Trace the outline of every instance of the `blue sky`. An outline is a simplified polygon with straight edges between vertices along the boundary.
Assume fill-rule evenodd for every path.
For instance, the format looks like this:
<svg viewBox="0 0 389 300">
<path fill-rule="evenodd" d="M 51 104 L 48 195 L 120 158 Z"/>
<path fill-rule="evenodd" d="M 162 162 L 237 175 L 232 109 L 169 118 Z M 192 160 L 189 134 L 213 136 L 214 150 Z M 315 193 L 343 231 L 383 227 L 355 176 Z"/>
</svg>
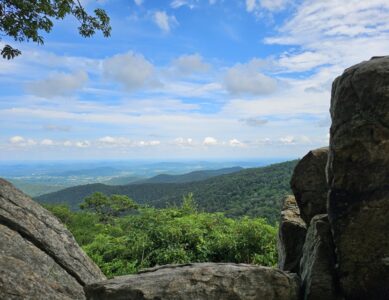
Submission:
<svg viewBox="0 0 389 300">
<path fill-rule="evenodd" d="M 111 17 L 113 35 L 107 39 L 98 34 L 86 40 L 78 35 L 76 21 L 70 17 L 56 24 L 52 32 L 45 36 L 45 46 L 37 46 L 32 43 L 16 44 L 5 37 L 0 44 L 9 43 L 20 48 L 24 55 L 10 61 L 0 60 L 0 160 L 107 159 L 247 159 L 273 157 L 301 157 L 310 149 L 328 145 L 330 91 L 332 80 L 349 66 L 372 57 L 389 53 L 389 2 L 382 0 L 359 1 L 321 0 L 298 1 L 286 0 L 173 0 L 169 1 L 143 0 L 110 0 L 100 1 L 84 0 L 83 4 L 89 11 L 98 6 L 104 8 Z"/>
</svg>

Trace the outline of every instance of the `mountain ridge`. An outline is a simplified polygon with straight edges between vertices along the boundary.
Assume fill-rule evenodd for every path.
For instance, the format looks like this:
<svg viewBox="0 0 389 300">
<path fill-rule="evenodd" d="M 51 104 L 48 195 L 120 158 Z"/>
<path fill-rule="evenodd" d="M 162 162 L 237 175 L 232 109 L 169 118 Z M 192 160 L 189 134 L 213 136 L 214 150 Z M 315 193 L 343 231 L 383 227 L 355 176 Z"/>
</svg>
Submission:
<svg viewBox="0 0 389 300">
<path fill-rule="evenodd" d="M 265 217 L 272 223 L 277 222 L 282 198 L 290 192 L 289 181 L 297 160 L 293 160 L 264 167 L 244 169 L 234 173 L 216 176 L 200 181 L 181 183 L 146 183 L 111 186 L 98 183 L 72 187 L 56 192 L 43 195 L 35 198 L 39 202 L 50 204 L 67 204 L 75 211 L 84 198 L 95 192 L 101 192 L 108 195 L 117 194 L 123 194 L 129 196 L 139 203 L 161 208 L 166 206 L 180 204 L 183 196 L 189 193 L 193 193 L 196 202 L 201 210 L 212 212 L 223 212 L 230 216 L 241 216 L 245 215 Z"/>
</svg>

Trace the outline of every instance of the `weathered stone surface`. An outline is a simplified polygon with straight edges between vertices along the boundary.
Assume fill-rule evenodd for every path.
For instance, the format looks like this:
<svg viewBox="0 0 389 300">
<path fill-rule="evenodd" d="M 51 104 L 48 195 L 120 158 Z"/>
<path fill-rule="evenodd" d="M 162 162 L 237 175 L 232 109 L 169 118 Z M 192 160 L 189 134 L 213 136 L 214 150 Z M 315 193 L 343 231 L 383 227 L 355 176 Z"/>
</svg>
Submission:
<svg viewBox="0 0 389 300">
<path fill-rule="evenodd" d="M 301 276 L 304 300 L 330 300 L 341 299 L 338 297 L 339 293 L 336 287 L 335 262 L 336 263 L 334 248 L 331 231 L 327 214 L 318 215 L 313 218 L 307 232 L 306 240 L 303 249 L 303 255 L 301 262 L 300 272 Z"/>
<path fill-rule="evenodd" d="M 30 242 L 26 240 L 18 233 L 0 224 L 0 260 L 3 262 L 7 260 L 14 262 L 11 264 L 6 264 L 0 263 L 1 274 L 0 279 L 0 298 L 5 300 L 8 293 L 15 293 L 17 289 L 19 298 L 24 299 L 33 296 L 39 295 L 38 291 L 46 289 L 51 293 L 43 295 L 58 298 L 81 299 L 85 298 L 82 286 L 68 273 L 63 269 L 49 256 Z M 32 283 L 19 287 L 20 280 Z M 33 278 L 39 278 L 38 282 L 34 282 Z M 7 278 L 8 284 L 2 282 Z"/>
<path fill-rule="evenodd" d="M 389 57 L 380 57 L 360 64 L 347 69 L 342 76 L 338 77 L 333 84 L 331 104 L 331 114 L 332 120 L 328 169 L 328 180 L 330 187 L 330 192 L 328 202 L 329 219 L 331 224 L 339 267 L 337 271 L 342 289 L 347 299 L 389 299 L 389 160 Z"/>
<path fill-rule="evenodd" d="M 278 267 L 282 270 L 298 273 L 299 271 L 300 260 L 302 255 L 302 250 L 306 234 L 306 225 L 300 216 L 300 212 L 295 199 L 294 196 L 287 196 L 284 200 L 278 235 Z"/>
<path fill-rule="evenodd" d="M 310 224 L 311 219 L 318 214 L 323 214 L 327 213 L 327 200 L 328 188 L 326 178 L 326 167 L 328 156 L 328 147 L 321 148 L 311 151 L 302 158 L 297 165 L 294 170 L 291 181 L 291 187 L 295 196 L 298 205 L 300 209 L 301 217 L 307 224 Z"/>
<path fill-rule="evenodd" d="M 199 263 L 186 265 L 167 266 L 153 269 L 140 274 L 119 277 L 99 283 L 86 286 L 85 291 L 88 299 L 98 300 L 103 299 L 118 300 L 116 299 L 137 300 L 155 299 L 164 300 L 237 300 L 255 299 L 268 300 L 299 300 L 299 280 L 297 275 L 266 267 L 240 264 Z"/>
<path fill-rule="evenodd" d="M 50 213 L 14 187 L 5 180 L 0 179 L 0 270 L 0 299 L 84 299 L 83 286 L 86 284 L 106 279 L 98 267 L 91 261 L 77 244 L 68 230 Z"/>
</svg>

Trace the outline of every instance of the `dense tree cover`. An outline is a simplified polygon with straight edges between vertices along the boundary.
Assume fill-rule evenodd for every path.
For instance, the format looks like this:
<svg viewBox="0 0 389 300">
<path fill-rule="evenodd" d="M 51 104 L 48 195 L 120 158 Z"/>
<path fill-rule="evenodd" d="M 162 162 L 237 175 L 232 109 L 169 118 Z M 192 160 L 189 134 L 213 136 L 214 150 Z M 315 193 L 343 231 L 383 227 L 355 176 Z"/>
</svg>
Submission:
<svg viewBox="0 0 389 300">
<path fill-rule="evenodd" d="M 211 213 L 199 212 L 193 200 L 193 195 L 187 195 L 180 206 L 159 209 L 150 207 L 139 207 L 135 213 L 113 218 L 113 222 L 105 223 L 100 222 L 100 217 L 96 214 L 84 211 L 73 212 L 65 205 L 51 205 L 47 206 L 69 229 L 86 252 L 99 266 L 107 276 L 130 274 L 144 268 L 173 263 L 206 262 L 204 261 L 221 262 L 250 263 L 271 266 L 276 264 L 276 229 L 270 225 L 263 219 L 246 217 L 233 219 L 226 217 L 221 213 Z"/>
<path fill-rule="evenodd" d="M 102 184 L 92 184 L 68 188 L 57 192 L 40 196 L 36 199 L 43 203 L 66 203 L 73 209 L 77 209 L 84 198 L 95 192 L 101 192 L 109 195 L 116 194 L 126 195 L 134 199 L 139 203 L 161 208 L 181 202 L 182 196 L 192 192 L 200 209 L 209 212 L 223 212 L 230 217 L 238 217 L 246 215 L 254 217 L 262 217 L 267 219 L 270 223 L 275 224 L 278 220 L 281 207 L 281 202 L 284 196 L 291 193 L 289 183 L 292 173 L 298 160 L 258 168 L 246 169 L 235 173 L 213 177 L 202 181 L 185 183 L 156 183 L 134 184 L 118 186 L 110 186 Z"/>
<path fill-rule="evenodd" d="M 101 31 L 106 37 L 110 35 L 111 30 L 109 17 L 103 9 L 94 9 L 94 15 L 88 14 L 79 0 L 0 0 L 0 31 L 1 35 L 8 36 L 19 42 L 28 41 L 32 41 L 38 44 L 44 44 L 44 39 L 40 31 L 50 32 L 53 26 L 53 21 L 62 19 L 68 15 L 72 15 L 78 20 L 80 24 L 78 28 L 79 34 L 85 37 L 89 37 L 95 34 L 96 30 Z M 3 58 L 11 59 L 21 54 L 20 50 L 14 48 L 9 45 L 5 45 L 1 51 Z"/>
</svg>

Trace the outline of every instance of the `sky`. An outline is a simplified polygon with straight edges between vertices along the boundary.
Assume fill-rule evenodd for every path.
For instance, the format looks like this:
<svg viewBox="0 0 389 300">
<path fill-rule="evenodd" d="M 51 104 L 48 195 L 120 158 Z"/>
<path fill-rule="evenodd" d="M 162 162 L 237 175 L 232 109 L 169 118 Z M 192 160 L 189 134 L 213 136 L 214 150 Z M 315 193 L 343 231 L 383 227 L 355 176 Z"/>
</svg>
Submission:
<svg viewBox="0 0 389 300">
<path fill-rule="evenodd" d="M 110 38 L 105 38 L 99 33 L 90 39 L 78 36 L 76 19 L 69 17 L 56 23 L 52 31 L 44 35 L 46 43 L 42 46 L 31 43 L 17 43 L 5 37 L 0 42 L 0 46 L 9 43 L 22 51 L 22 56 L 9 61 L 0 59 L 0 160 L 149 159 L 159 160 L 190 159 L 248 159 L 301 157 L 311 149 L 328 145 L 330 120 L 329 111 L 332 81 L 351 65 L 389 53 L 389 0 L 308 0 L 304 1 L 282 0 L 82 0 L 83 4 L 89 12 L 98 7 L 105 9 L 111 19 L 112 33 Z"/>
</svg>

